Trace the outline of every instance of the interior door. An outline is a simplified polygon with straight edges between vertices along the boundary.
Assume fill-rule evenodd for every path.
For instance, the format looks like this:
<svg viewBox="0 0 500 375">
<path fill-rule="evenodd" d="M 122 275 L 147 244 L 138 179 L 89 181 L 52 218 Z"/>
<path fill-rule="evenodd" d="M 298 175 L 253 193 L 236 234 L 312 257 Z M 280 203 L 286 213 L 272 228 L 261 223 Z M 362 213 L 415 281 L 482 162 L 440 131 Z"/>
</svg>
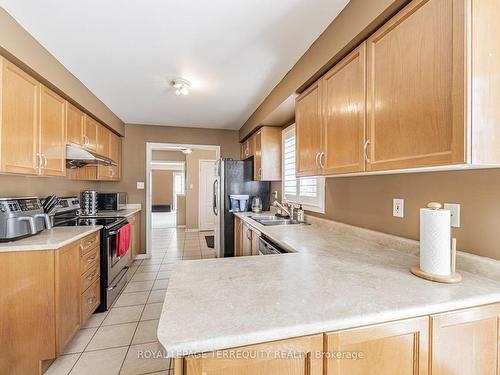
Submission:
<svg viewBox="0 0 500 375">
<path fill-rule="evenodd" d="M 199 165 L 199 230 L 215 230 L 216 218 L 213 208 L 213 186 L 216 176 L 215 160 L 200 160 Z"/>
</svg>

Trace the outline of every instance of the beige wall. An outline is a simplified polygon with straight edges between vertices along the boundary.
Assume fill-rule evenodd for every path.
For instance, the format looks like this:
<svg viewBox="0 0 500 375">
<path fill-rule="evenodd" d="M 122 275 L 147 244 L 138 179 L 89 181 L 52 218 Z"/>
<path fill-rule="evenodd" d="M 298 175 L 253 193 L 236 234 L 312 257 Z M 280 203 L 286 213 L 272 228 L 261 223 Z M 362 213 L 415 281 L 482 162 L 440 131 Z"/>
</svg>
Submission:
<svg viewBox="0 0 500 375">
<path fill-rule="evenodd" d="M 186 229 L 198 229 L 199 211 L 199 160 L 216 160 L 216 151 L 208 150 L 192 150 L 194 151 L 186 156 Z"/>
<path fill-rule="evenodd" d="M 391 16 L 404 6 L 410 0 L 351 0 L 346 7 L 311 46 L 279 83 L 275 87 L 240 129 L 240 140 L 250 133 L 271 113 L 284 101 L 298 90 L 311 83 L 337 62 Z"/>
<path fill-rule="evenodd" d="M 51 88 L 81 108 L 87 111 L 119 134 L 123 135 L 124 125 L 122 121 L 81 82 L 70 72 L 19 24 L 0 6 L 0 54 L 4 56 L 27 71 L 44 84 Z"/>
<path fill-rule="evenodd" d="M 101 183 L 102 188 L 108 191 L 124 191 L 129 193 L 129 202 L 134 203 L 141 203 L 145 208 L 145 190 L 136 190 L 136 181 L 146 181 L 145 171 L 146 159 L 146 142 L 167 143 L 195 144 L 206 145 L 221 145 L 221 157 L 239 158 L 239 154 L 238 131 L 192 128 L 187 128 L 164 126 L 138 125 L 133 125 L 127 124 L 125 127 L 125 137 L 123 140 L 123 161 L 122 177 L 121 181 L 116 183 L 108 182 Z M 143 213 L 142 218 L 143 224 L 141 228 L 142 232 L 141 238 L 142 242 L 142 248 L 145 248 L 145 216 Z"/>
<path fill-rule="evenodd" d="M 38 196 L 42 198 L 51 194 L 57 194 L 58 196 L 79 195 L 80 191 L 89 189 L 98 190 L 101 185 L 97 182 L 75 181 L 60 177 L 31 177 L 11 175 L 0 175 L 0 197 Z"/>
<path fill-rule="evenodd" d="M 176 220 L 176 225 L 181 226 L 185 226 L 186 224 L 186 196 L 184 195 L 177 195 L 177 199 Z"/>
<path fill-rule="evenodd" d="M 186 156 L 180 151 L 157 150 L 156 150 L 153 150 L 152 155 L 152 160 L 155 161 L 184 161 L 186 160 Z"/>
<path fill-rule="evenodd" d="M 173 208 L 173 170 L 152 170 L 152 205 L 169 205 Z"/>
<path fill-rule="evenodd" d="M 500 170 L 470 170 L 460 171 L 371 176 L 326 179 L 326 218 L 405 237 L 419 240 L 419 209 L 431 201 L 461 204 L 461 227 L 452 231 L 457 240 L 457 249 L 480 255 L 500 259 L 500 242 L 497 235 L 500 228 Z M 404 218 L 396 218 L 392 216 L 392 198 L 405 198 Z"/>
</svg>

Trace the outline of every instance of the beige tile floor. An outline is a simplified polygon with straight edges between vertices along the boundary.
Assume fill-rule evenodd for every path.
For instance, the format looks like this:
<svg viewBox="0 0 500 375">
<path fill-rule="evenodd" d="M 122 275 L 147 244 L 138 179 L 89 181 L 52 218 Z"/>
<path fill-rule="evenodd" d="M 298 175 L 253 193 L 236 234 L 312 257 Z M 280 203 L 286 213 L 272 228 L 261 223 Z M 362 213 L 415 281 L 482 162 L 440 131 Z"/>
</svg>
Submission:
<svg viewBox="0 0 500 375">
<path fill-rule="evenodd" d="M 177 262 L 187 259 L 215 258 L 215 251 L 207 247 L 204 236 L 214 234 L 209 232 L 187 232 L 183 229 L 167 228 L 154 228 L 153 233 L 153 250 L 150 258 L 145 260 L 137 260 L 133 263 L 130 280 L 109 311 L 93 315 L 79 331 L 65 349 L 64 353 L 48 368 L 47 375 L 110 375 L 173 374 L 171 359 L 164 356 L 161 346 L 157 340 L 156 332 L 170 275 Z"/>
</svg>

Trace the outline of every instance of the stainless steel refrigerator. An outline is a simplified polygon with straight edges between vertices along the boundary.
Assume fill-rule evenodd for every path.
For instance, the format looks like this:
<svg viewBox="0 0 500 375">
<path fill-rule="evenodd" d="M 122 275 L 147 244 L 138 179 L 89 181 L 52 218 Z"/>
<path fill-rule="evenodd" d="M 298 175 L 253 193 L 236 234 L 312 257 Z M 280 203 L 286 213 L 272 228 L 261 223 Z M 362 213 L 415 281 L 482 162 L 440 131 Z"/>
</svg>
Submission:
<svg viewBox="0 0 500 375">
<path fill-rule="evenodd" d="M 251 159 L 242 161 L 229 159 L 219 159 L 217 162 L 217 177 L 214 183 L 214 193 L 213 206 L 216 217 L 215 246 L 219 257 L 230 257 L 234 256 L 234 216 L 231 207 L 229 195 L 249 195 L 250 197 L 247 203 L 247 211 L 250 211 L 252 198 L 258 195 L 262 200 L 263 211 L 268 211 L 270 206 L 271 182 L 253 181 L 253 160 Z"/>
</svg>

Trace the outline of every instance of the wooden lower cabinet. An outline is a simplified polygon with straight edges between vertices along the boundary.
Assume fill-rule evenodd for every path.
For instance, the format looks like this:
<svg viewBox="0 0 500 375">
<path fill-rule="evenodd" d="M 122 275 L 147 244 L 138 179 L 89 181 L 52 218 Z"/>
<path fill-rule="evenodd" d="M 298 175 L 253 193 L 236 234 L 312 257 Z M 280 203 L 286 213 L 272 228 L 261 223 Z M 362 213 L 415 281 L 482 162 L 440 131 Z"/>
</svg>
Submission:
<svg viewBox="0 0 500 375">
<path fill-rule="evenodd" d="M 235 256 L 242 255 L 240 256 L 244 256 L 259 255 L 259 247 L 260 233 L 248 224 L 243 222 L 241 226 L 240 240 L 235 238 L 235 251 L 236 249 L 236 241 L 241 250 L 238 255 L 235 252 Z"/>
<path fill-rule="evenodd" d="M 424 375 L 428 374 L 429 322 L 429 317 L 417 318 L 346 330 L 337 332 L 327 333 L 325 337 L 325 352 L 326 374 L 331 375 L 386 375 L 401 374 Z"/>
<path fill-rule="evenodd" d="M 127 218 L 131 226 L 131 247 L 129 250 L 129 254 L 130 260 L 134 260 L 137 255 L 141 253 L 141 241 L 140 237 L 141 231 L 141 215 L 139 211 Z"/>
<path fill-rule="evenodd" d="M 56 341 L 56 355 L 62 353 L 63 349 L 80 327 L 80 285 L 81 281 L 80 276 L 80 258 L 79 254 L 80 248 L 79 243 L 75 243 L 55 251 L 55 295 Z"/>
<path fill-rule="evenodd" d="M 499 332 L 500 304 L 493 305 L 452 312 L 431 316 L 432 330 L 432 340 L 431 371 L 432 375 L 495 375 L 500 373 L 499 358 Z"/>
<path fill-rule="evenodd" d="M 85 256 L 99 250 L 99 231 L 58 249 L 31 251 L 0 252 L 0 319 L 0 373 L 12 375 L 39 375 L 43 361 L 52 359 L 62 353 L 65 346 L 96 309 L 100 303 L 99 294 L 99 261 L 92 263 L 90 268 L 85 266 L 86 272 L 82 272 L 82 263 Z"/>
<path fill-rule="evenodd" d="M 323 375 L 323 362 L 321 355 L 323 348 L 323 334 L 308 336 L 243 347 L 206 354 L 203 358 L 189 357 L 184 359 L 182 374 L 187 375 L 252 375 L 256 374 L 263 375 Z M 293 353 L 293 358 L 283 358 L 283 354 Z M 250 355 L 249 359 L 243 358 Z M 176 375 L 180 371 L 176 369 Z"/>
<path fill-rule="evenodd" d="M 243 230 L 243 223 L 242 221 L 239 217 L 235 216 L 234 223 L 234 256 L 242 256 L 242 252 Z"/>
</svg>

